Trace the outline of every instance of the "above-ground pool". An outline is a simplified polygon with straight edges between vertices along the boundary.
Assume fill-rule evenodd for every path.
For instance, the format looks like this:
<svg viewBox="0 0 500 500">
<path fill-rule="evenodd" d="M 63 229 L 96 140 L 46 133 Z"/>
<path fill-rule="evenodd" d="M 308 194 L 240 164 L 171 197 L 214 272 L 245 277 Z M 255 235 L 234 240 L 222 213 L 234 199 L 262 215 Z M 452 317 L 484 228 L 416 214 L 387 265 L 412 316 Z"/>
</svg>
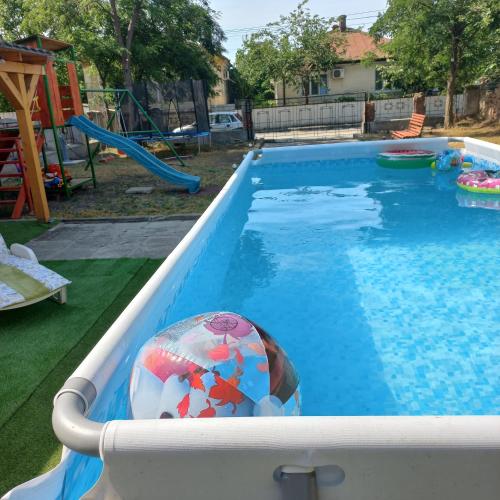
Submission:
<svg viewBox="0 0 500 500">
<path fill-rule="evenodd" d="M 251 153 L 207 212 L 71 378 L 85 385 L 67 386 L 91 405 L 89 419 L 110 422 L 100 433 L 99 451 L 106 465 L 102 479 L 88 498 L 126 497 L 161 498 L 161 487 L 170 489 L 172 499 L 191 499 L 203 491 L 206 499 L 279 498 L 279 488 L 272 474 L 278 465 L 315 468 L 321 498 L 359 499 L 454 498 L 490 499 L 500 484 L 500 416 L 500 211 L 473 201 L 455 186 L 459 169 L 443 172 L 426 169 L 388 169 L 376 165 L 375 153 L 394 148 L 396 141 L 274 149 Z M 301 379 L 302 416 L 331 418 L 222 419 L 215 421 L 115 421 L 129 419 L 128 388 L 131 367 L 138 349 L 148 338 L 176 321 L 207 311 L 235 311 L 260 324 L 286 350 Z M 102 471 L 102 461 L 73 451 L 66 454 L 59 468 L 39 482 L 52 497 L 79 498 L 94 485 Z M 500 148 L 467 139 L 467 152 L 500 161 Z M 447 148 L 447 139 L 404 141 L 437 152 Z M 28 492 L 29 484 L 12 492 L 11 496 Z"/>
</svg>

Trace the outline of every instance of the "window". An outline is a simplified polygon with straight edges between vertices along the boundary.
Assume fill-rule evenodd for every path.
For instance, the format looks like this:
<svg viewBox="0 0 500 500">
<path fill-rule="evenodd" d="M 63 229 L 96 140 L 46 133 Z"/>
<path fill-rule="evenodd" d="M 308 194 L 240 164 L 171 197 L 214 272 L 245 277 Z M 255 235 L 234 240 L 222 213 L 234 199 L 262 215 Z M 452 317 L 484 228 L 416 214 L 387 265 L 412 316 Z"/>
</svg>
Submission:
<svg viewBox="0 0 500 500">
<path fill-rule="evenodd" d="M 309 82 L 309 95 L 313 96 L 316 95 L 328 95 L 328 81 L 327 74 L 322 74 L 317 78 L 311 79 Z"/>
<path fill-rule="evenodd" d="M 218 123 L 227 124 L 231 122 L 231 119 L 229 115 L 223 114 L 218 114 L 220 115 L 216 115 L 216 123 Z"/>
<path fill-rule="evenodd" d="M 378 90 L 383 90 L 389 88 L 387 83 L 383 78 L 382 73 L 379 69 L 375 69 L 375 90 L 380 91 Z"/>
</svg>

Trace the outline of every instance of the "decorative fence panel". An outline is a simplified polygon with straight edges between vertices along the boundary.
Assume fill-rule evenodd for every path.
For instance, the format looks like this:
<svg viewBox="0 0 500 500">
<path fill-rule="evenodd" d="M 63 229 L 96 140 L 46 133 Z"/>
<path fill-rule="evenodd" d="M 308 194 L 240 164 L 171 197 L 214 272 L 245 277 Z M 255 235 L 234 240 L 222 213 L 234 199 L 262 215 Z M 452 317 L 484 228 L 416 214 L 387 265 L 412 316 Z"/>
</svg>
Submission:
<svg viewBox="0 0 500 500">
<path fill-rule="evenodd" d="M 375 100 L 375 119 L 379 121 L 410 117 L 413 111 L 413 97 L 404 97 L 402 98 L 396 98 L 379 100 Z M 428 96 L 425 98 L 426 110 L 426 115 L 433 117 L 442 117 L 445 113 L 445 108 L 446 96 Z M 464 112 L 464 96 L 461 94 L 454 96 L 454 102 L 455 112 L 457 116 L 462 116 Z"/>
<path fill-rule="evenodd" d="M 445 116 L 445 110 L 446 96 L 427 96 L 425 101 L 426 107 L 426 116 Z M 462 94 L 454 96 L 454 102 L 455 114 L 458 116 L 462 116 L 464 113 L 464 96 Z"/>
<path fill-rule="evenodd" d="M 333 96 L 324 96 L 323 102 L 311 102 L 307 104 L 303 104 L 305 98 L 301 98 L 301 103 L 296 105 L 291 104 L 278 106 L 256 107 L 252 110 L 253 129 L 258 136 L 266 139 L 287 140 L 314 139 L 326 139 L 338 137 L 347 137 L 360 132 L 362 127 L 364 108 L 364 94 L 355 95 L 350 94 L 346 96 L 339 95 Z M 293 101 L 289 98 L 288 103 Z"/>
<path fill-rule="evenodd" d="M 401 118 L 406 118 L 410 117 L 413 111 L 413 98 L 398 98 L 379 100 L 375 100 L 375 116 L 376 120 L 387 120 Z"/>
</svg>

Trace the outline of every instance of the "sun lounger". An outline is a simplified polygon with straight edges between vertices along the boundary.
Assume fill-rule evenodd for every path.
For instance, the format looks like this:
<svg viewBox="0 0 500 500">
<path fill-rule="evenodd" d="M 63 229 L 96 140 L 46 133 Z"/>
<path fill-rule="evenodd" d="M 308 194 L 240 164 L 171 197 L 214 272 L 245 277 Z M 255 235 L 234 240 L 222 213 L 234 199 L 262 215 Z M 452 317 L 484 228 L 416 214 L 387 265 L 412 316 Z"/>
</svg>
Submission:
<svg viewBox="0 0 500 500">
<path fill-rule="evenodd" d="M 27 306 L 50 297 L 54 298 L 58 303 L 66 303 L 66 288 L 71 282 L 53 271 L 38 263 L 35 253 L 28 247 L 18 244 L 12 244 L 9 250 L 2 236 L 0 234 L 0 311 Z"/>
<path fill-rule="evenodd" d="M 410 120 L 408 128 L 405 130 L 399 131 L 395 131 L 391 133 L 392 138 L 397 139 L 413 138 L 417 138 L 421 136 L 424 124 L 425 119 L 425 115 L 421 114 L 413 113 Z"/>
</svg>

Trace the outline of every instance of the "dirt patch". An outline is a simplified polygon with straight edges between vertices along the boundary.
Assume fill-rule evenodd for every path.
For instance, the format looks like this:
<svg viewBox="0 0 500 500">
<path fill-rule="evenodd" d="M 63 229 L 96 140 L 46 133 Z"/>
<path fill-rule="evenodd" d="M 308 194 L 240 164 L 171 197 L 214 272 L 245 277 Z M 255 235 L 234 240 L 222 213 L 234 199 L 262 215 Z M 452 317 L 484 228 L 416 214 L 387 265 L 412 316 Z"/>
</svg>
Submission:
<svg viewBox="0 0 500 500">
<path fill-rule="evenodd" d="M 472 119 L 465 119 L 460 121 L 452 128 L 447 129 L 440 127 L 441 128 L 424 127 L 422 137 L 470 137 L 479 139 L 497 144 L 500 144 L 500 124 L 489 122 L 478 122 Z M 391 137 L 390 133 L 375 133 L 371 134 L 363 134 L 355 137 L 358 139 L 364 141 L 390 139 Z"/>
<path fill-rule="evenodd" d="M 425 130 L 423 135 L 429 137 L 436 136 L 459 137 L 470 137 L 479 139 L 496 144 L 500 144 L 500 123 L 482 122 L 478 122 L 471 119 L 466 119 L 457 123 L 455 127 L 447 129 L 441 128 L 434 128 L 429 131 Z"/>
<path fill-rule="evenodd" d="M 76 191 L 70 199 L 60 196 L 51 195 L 48 200 L 52 218 L 104 217 L 147 215 L 165 215 L 189 213 L 202 213 L 224 185 L 233 172 L 233 164 L 239 164 L 248 148 L 240 147 L 231 149 L 221 149 L 205 152 L 184 161 L 189 165 L 184 167 L 172 164 L 177 169 L 183 172 L 200 176 L 202 180 L 200 192 L 193 196 L 185 191 L 160 179 L 131 159 L 117 158 L 112 161 L 104 163 L 96 162 L 97 189 L 95 189 L 89 184 Z M 132 187 L 148 187 L 154 187 L 153 193 L 147 194 L 125 194 L 126 190 Z M 90 170 L 85 171 L 83 166 L 69 168 L 74 178 L 90 177 Z"/>
</svg>

